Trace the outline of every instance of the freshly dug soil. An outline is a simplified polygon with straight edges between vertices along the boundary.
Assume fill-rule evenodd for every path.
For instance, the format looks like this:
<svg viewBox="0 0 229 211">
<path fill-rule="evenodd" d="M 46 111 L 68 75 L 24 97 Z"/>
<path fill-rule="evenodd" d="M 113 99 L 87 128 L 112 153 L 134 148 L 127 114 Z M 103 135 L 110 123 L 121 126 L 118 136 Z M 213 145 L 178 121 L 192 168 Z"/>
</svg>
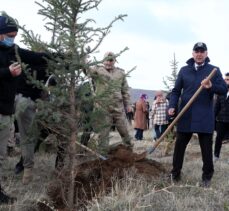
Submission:
<svg viewBox="0 0 229 211">
<path fill-rule="evenodd" d="M 136 168 L 136 173 L 148 179 L 152 179 L 152 177 L 158 177 L 166 172 L 166 169 L 159 163 L 153 160 L 146 159 L 146 153 L 136 154 L 129 148 L 123 145 L 117 145 L 114 149 L 110 150 L 107 160 L 96 160 L 85 162 L 75 167 L 75 180 L 74 195 L 76 207 L 81 208 L 87 204 L 87 201 L 91 199 L 96 196 L 99 196 L 110 191 L 112 184 L 112 177 L 114 176 L 118 179 L 122 179 L 124 176 L 127 169 Z M 66 197 L 69 187 L 69 182 L 68 178 L 69 172 L 65 171 L 62 171 L 56 180 L 49 185 L 47 194 L 54 205 L 56 209 L 62 209 L 66 208 Z"/>
</svg>

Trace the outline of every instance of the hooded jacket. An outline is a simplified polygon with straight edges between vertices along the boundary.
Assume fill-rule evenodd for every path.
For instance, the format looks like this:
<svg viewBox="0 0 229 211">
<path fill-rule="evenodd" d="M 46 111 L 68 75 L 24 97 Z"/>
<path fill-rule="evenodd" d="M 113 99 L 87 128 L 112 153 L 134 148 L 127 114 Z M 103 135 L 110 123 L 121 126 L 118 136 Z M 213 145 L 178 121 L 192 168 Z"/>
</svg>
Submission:
<svg viewBox="0 0 229 211">
<path fill-rule="evenodd" d="M 177 131 L 180 132 L 209 133 L 213 133 L 215 120 L 214 117 L 213 98 L 214 94 L 223 94 L 227 93 L 227 88 L 226 84 L 218 67 L 216 67 L 217 69 L 216 73 L 211 80 L 213 86 L 209 89 L 203 89 L 196 99 L 183 115 L 180 119 L 177 124 Z M 207 77 L 211 72 L 215 66 L 209 64 L 210 61 L 208 57 L 207 57 L 203 66 L 197 71 L 194 66 L 195 62 L 193 58 L 189 59 L 186 66 L 182 67 L 179 72 L 175 85 L 172 91 L 169 104 L 169 108 L 176 108 L 179 98 L 181 98 L 178 107 L 178 113 L 187 104 L 190 99 L 201 85 L 201 81 Z"/>
</svg>

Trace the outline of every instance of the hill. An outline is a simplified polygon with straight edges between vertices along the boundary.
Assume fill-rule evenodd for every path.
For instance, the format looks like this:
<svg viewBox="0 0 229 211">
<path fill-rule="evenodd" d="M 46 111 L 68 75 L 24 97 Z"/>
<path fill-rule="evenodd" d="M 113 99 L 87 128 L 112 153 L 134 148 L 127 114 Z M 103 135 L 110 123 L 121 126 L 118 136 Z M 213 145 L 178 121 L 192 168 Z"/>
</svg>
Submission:
<svg viewBox="0 0 229 211">
<path fill-rule="evenodd" d="M 151 105 L 153 101 L 153 98 L 154 100 L 156 90 L 148 90 L 142 89 L 130 88 L 131 100 L 133 103 L 137 101 L 141 95 L 142 94 L 147 94 L 148 98 L 148 100 L 150 103 Z"/>
</svg>

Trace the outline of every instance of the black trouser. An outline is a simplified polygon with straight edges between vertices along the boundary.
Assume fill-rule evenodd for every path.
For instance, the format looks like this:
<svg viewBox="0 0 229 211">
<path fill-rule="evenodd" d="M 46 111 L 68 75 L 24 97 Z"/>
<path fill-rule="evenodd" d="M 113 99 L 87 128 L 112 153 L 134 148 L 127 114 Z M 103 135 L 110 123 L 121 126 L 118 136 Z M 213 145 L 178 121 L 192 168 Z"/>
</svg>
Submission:
<svg viewBox="0 0 229 211">
<path fill-rule="evenodd" d="M 227 122 L 217 122 L 217 128 L 216 126 L 217 134 L 215 144 L 214 151 L 214 155 L 217 157 L 221 156 L 220 155 L 221 148 L 222 144 L 222 142 L 226 134 L 226 133 L 229 129 L 229 122 L 225 123 Z"/>
<path fill-rule="evenodd" d="M 201 150 L 202 156 L 203 166 L 202 170 L 203 170 L 202 176 L 202 180 L 209 180 L 212 178 L 214 171 L 212 155 L 212 145 L 213 143 L 212 138 L 212 134 L 204 133 L 198 133 L 199 142 Z M 173 177 L 179 177 L 181 172 L 182 167 L 184 158 L 184 154 L 187 146 L 192 136 L 192 133 L 185 133 L 177 132 L 177 136 L 175 146 L 173 158 L 173 167 L 172 171 Z"/>
</svg>

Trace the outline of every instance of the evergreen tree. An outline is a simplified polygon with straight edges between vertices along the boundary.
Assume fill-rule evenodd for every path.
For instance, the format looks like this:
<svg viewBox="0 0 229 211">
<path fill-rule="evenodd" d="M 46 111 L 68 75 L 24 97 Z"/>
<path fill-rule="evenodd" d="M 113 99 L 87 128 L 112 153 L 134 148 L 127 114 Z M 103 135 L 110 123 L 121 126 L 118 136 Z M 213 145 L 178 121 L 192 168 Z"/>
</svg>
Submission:
<svg viewBox="0 0 229 211">
<path fill-rule="evenodd" d="M 49 55 L 47 74 L 54 74 L 57 85 L 51 89 L 52 96 L 50 101 L 38 101 L 38 116 L 40 123 L 51 131 L 58 135 L 63 143 L 67 142 L 69 159 L 69 163 L 68 167 L 70 174 L 70 183 L 68 193 L 66 199 L 70 211 L 74 206 L 74 175 L 76 144 L 78 135 L 81 130 L 80 128 L 82 116 L 82 112 L 80 108 L 84 106 L 85 100 L 85 94 L 81 94 L 87 92 L 88 88 L 79 93 L 79 87 L 86 81 L 88 81 L 88 76 L 84 74 L 87 69 L 99 64 L 104 60 L 98 60 L 93 56 L 106 36 L 109 34 L 112 27 L 115 22 L 122 19 L 127 15 L 119 15 L 113 19 L 107 27 L 96 27 L 95 20 L 88 18 L 81 18 L 89 11 L 97 8 L 102 0 L 43 0 L 42 3 L 36 2 L 40 7 L 38 13 L 44 17 L 45 22 L 45 28 L 50 32 L 51 36 L 50 41 L 42 41 L 42 36 L 28 30 L 24 26 L 20 26 L 24 33 L 22 36 L 24 44 L 33 50 L 44 51 Z M 98 96 L 90 95 L 89 98 L 93 98 L 93 102 L 98 97 L 105 99 L 107 94 L 116 86 L 111 84 L 104 92 L 102 96 Z M 28 75 L 29 81 L 35 85 L 49 92 L 50 90 L 41 83 L 34 80 L 33 76 Z M 125 48 L 115 55 L 118 56 L 127 48 Z"/>
<path fill-rule="evenodd" d="M 175 84 L 176 78 L 177 80 L 178 70 L 178 63 L 179 63 L 176 59 L 175 54 L 174 52 L 173 59 L 174 60 L 170 61 L 170 62 L 172 71 L 170 76 L 165 76 L 165 78 L 163 78 L 163 82 L 167 91 L 170 92 L 174 86 Z"/>
</svg>

